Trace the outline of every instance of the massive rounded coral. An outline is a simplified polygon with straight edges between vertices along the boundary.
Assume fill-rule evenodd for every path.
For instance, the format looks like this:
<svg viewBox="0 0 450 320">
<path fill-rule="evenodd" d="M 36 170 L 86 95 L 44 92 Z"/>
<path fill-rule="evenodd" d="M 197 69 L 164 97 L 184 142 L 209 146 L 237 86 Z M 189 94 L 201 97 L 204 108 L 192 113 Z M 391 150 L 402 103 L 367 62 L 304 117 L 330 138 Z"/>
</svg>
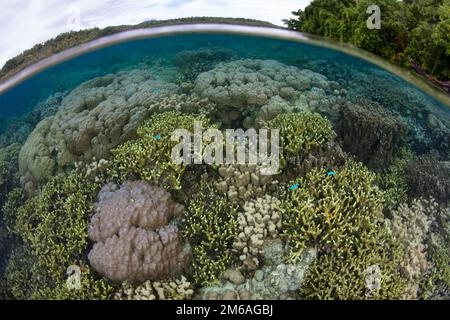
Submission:
<svg viewBox="0 0 450 320">
<path fill-rule="evenodd" d="M 91 240 L 96 242 L 89 253 L 88 258 L 91 265 L 96 271 L 114 282 L 142 282 L 148 280 L 157 280 L 177 275 L 185 269 L 189 260 L 189 251 L 183 249 L 179 233 L 176 225 L 168 224 L 172 218 L 181 214 L 184 208 L 173 201 L 169 193 L 157 187 L 152 186 L 143 181 L 125 182 L 117 191 L 110 184 L 103 187 L 99 194 L 99 200 L 95 205 L 96 214 L 92 217 L 89 227 L 89 236 Z"/>
</svg>

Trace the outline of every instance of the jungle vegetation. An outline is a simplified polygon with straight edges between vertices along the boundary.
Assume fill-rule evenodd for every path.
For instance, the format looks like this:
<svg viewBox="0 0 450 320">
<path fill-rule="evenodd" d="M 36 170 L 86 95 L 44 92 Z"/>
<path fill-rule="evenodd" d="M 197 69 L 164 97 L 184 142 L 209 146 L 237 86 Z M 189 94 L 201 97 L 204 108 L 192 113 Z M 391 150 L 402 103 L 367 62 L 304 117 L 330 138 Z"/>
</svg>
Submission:
<svg viewBox="0 0 450 320">
<path fill-rule="evenodd" d="M 381 9 L 381 29 L 368 30 L 366 22 L 370 15 L 366 11 L 369 6 L 375 3 L 371 0 L 314 0 L 303 10 L 299 10 L 293 13 L 295 17 L 284 21 L 288 28 L 295 30 L 325 37 L 334 40 L 350 43 L 367 50 L 404 67 L 412 67 L 415 62 L 427 73 L 440 80 L 450 80 L 450 0 L 379 0 L 375 2 Z"/>
</svg>

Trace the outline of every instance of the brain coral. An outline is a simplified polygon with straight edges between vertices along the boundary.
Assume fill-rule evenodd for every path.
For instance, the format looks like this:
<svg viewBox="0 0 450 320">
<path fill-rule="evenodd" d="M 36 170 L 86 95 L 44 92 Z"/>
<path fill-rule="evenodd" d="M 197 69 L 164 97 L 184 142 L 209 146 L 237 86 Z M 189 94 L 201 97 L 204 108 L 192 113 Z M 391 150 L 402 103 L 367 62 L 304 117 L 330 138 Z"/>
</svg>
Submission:
<svg viewBox="0 0 450 320">
<path fill-rule="evenodd" d="M 174 84 L 159 80 L 152 76 L 149 71 L 141 70 L 131 70 L 96 78 L 82 84 L 63 99 L 56 114 L 41 121 L 30 135 L 21 150 L 19 161 L 21 173 L 25 174 L 29 171 L 39 182 L 44 181 L 54 174 L 62 171 L 75 161 L 89 160 L 94 157 L 100 159 L 106 157 L 109 153 L 110 149 L 134 137 L 137 128 L 141 123 L 153 110 L 153 102 L 159 101 L 163 97 L 178 92 L 179 88 Z"/>
<path fill-rule="evenodd" d="M 184 270 L 189 259 L 190 251 L 182 247 L 177 227 L 168 223 L 172 218 L 181 214 L 185 207 L 174 202 L 168 192 L 142 181 L 126 182 L 117 191 L 115 186 L 110 184 L 103 187 L 99 194 L 98 201 L 95 205 L 96 214 L 92 217 L 89 227 L 89 238 L 96 242 L 88 256 L 91 266 L 102 275 L 115 282 L 142 282 L 148 280 L 157 280 L 177 275 Z"/>
</svg>

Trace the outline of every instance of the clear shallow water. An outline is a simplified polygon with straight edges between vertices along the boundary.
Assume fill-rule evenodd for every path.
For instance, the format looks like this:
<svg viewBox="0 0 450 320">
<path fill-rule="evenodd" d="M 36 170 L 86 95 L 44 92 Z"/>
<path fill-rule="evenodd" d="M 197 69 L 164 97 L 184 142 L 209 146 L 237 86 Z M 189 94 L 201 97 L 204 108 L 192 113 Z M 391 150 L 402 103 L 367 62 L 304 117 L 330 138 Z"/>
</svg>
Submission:
<svg viewBox="0 0 450 320">
<path fill-rule="evenodd" d="M 7 296 L 14 298 L 76 298 L 78 290 L 66 292 L 67 269 L 76 265 L 89 272 L 87 297 L 96 299 L 130 295 L 122 286 L 129 279 L 136 287 L 144 281 L 185 275 L 179 286 L 187 280 L 192 291 L 187 298 L 225 298 L 229 287 L 238 295 L 259 299 L 314 298 L 417 298 L 426 291 L 417 285 L 432 276 L 436 286 L 427 293 L 432 297 L 449 297 L 449 290 L 435 274 L 444 274 L 432 254 L 438 250 L 448 251 L 449 185 L 450 107 L 397 76 L 371 63 L 341 52 L 305 43 L 263 37 L 228 34 L 186 34 L 131 41 L 92 51 L 42 71 L 0 95 L 0 208 L 6 203 L 0 228 L 0 275 L 6 277 Z M 158 118 L 163 112 L 173 110 L 199 118 L 199 112 L 220 128 L 284 128 L 288 133 L 282 142 L 284 162 L 278 174 L 265 179 L 256 168 L 227 166 L 218 168 L 193 167 L 176 179 L 164 179 L 174 174 L 165 165 L 165 153 L 160 154 L 158 144 L 166 143 L 171 129 L 187 119 L 180 115 Z M 181 230 L 183 240 L 192 244 L 193 271 L 179 272 L 185 260 L 178 251 L 167 255 L 163 271 L 143 270 L 140 258 L 153 251 L 149 249 L 141 253 L 113 250 L 106 254 L 95 244 L 104 242 L 101 223 L 94 216 L 103 214 L 113 221 L 123 221 L 131 211 L 143 216 L 152 211 L 154 195 L 161 192 L 161 187 L 187 209 L 183 214 L 191 219 L 174 222 Z M 259 221 L 263 245 L 241 239 L 241 233 L 270 207 L 270 220 Z M 348 295 L 325 289 L 330 282 L 350 287 Z M 323 236 L 314 237 L 306 232 L 316 222 L 324 226 Z M 15 188 L 20 188 L 23 198 L 13 203 L 9 194 Z M 349 261 L 357 261 L 363 269 L 338 269 Z M 379 291 L 376 279 L 387 274 L 391 277 L 383 280 L 388 289 Z M 297 252 L 288 242 L 303 240 L 304 252 Z M 98 297 L 100 281 L 107 281 L 109 293 Z M 375 231 L 385 228 L 393 238 L 375 238 Z M 135 257 L 137 265 L 125 263 L 119 252 Z M 135 209 L 130 198 L 137 199 L 147 210 Z M 211 242 L 211 234 L 204 234 L 210 227 L 219 238 L 218 242 Z M 305 275 L 308 268 L 324 276 L 315 278 Z M 407 258 L 398 260 L 394 250 L 401 250 Z M 155 122 L 137 131 L 148 118 Z M 213 243 L 216 247 L 207 247 L 205 265 L 204 243 Z M 25 270 L 33 270 L 25 281 L 22 276 Z M 205 202 L 204 211 L 191 208 Z M 404 246 L 399 249 L 392 244 L 392 239 Z M 251 288 L 250 292 L 241 293 L 242 286 Z M 130 232 L 122 238 L 134 241 Z M 150 148 L 139 154 L 142 144 Z M 333 214 L 323 221 L 324 212 Z M 367 277 L 362 288 L 361 277 Z M 212 285 L 219 278 L 221 285 Z M 6 232 L 6 226 L 16 234 Z"/>
</svg>

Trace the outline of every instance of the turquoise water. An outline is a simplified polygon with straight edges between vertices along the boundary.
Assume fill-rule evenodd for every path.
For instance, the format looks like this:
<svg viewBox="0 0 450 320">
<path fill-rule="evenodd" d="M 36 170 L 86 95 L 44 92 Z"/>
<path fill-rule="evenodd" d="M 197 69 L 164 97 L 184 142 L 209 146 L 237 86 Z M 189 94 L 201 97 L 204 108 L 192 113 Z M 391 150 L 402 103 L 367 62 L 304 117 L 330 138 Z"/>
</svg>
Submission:
<svg viewBox="0 0 450 320">
<path fill-rule="evenodd" d="M 254 36 L 218 33 L 177 35 L 128 41 L 92 51 L 39 72 L 0 95 L 0 298 L 23 299 L 33 298 L 138 298 L 138 286 L 149 281 L 173 279 L 193 291 L 176 293 L 185 298 L 230 298 L 230 289 L 237 298 L 274 299 L 332 298 L 336 299 L 377 298 L 449 298 L 448 280 L 435 275 L 449 272 L 438 268 L 448 264 L 448 230 L 450 187 L 450 107 L 396 75 L 376 65 L 339 51 L 299 42 Z M 278 174 L 267 177 L 252 166 L 189 166 L 184 172 L 168 160 L 169 133 L 179 125 L 188 126 L 195 118 L 219 129 L 280 129 L 282 162 Z M 184 244 L 192 246 L 187 249 L 146 257 L 154 248 L 138 252 L 149 240 L 130 236 L 133 231 L 158 232 L 161 239 L 177 231 Z M 67 289 L 67 272 L 79 266 L 90 291 Z M 101 233 L 131 216 L 137 219 L 107 242 Z M 121 250 L 103 249 L 119 238 L 129 242 Z M 163 218 L 148 217 L 156 202 Z M 350 287 L 346 290 L 326 290 L 328 283 Z M 144 256 L 163 268 L 157 270 L 140 260 Z M 359 267 L 339 269 L 349 261 L 357 261 Z M 156 218 L 152 228 L 138 224 Z M 436 287 L 424 289 L 422 284 L 430 280 Z M 383 277 L 383 290 L 372 277 Z M 304 274 L 309 267 L 320 278 Z M 173 208 L 172 199 L 186 211 Z M 102 221 L 114 221 L 102 227 Z M 436 251 L 442 260 L 436 263 Z"/>
</svg>

